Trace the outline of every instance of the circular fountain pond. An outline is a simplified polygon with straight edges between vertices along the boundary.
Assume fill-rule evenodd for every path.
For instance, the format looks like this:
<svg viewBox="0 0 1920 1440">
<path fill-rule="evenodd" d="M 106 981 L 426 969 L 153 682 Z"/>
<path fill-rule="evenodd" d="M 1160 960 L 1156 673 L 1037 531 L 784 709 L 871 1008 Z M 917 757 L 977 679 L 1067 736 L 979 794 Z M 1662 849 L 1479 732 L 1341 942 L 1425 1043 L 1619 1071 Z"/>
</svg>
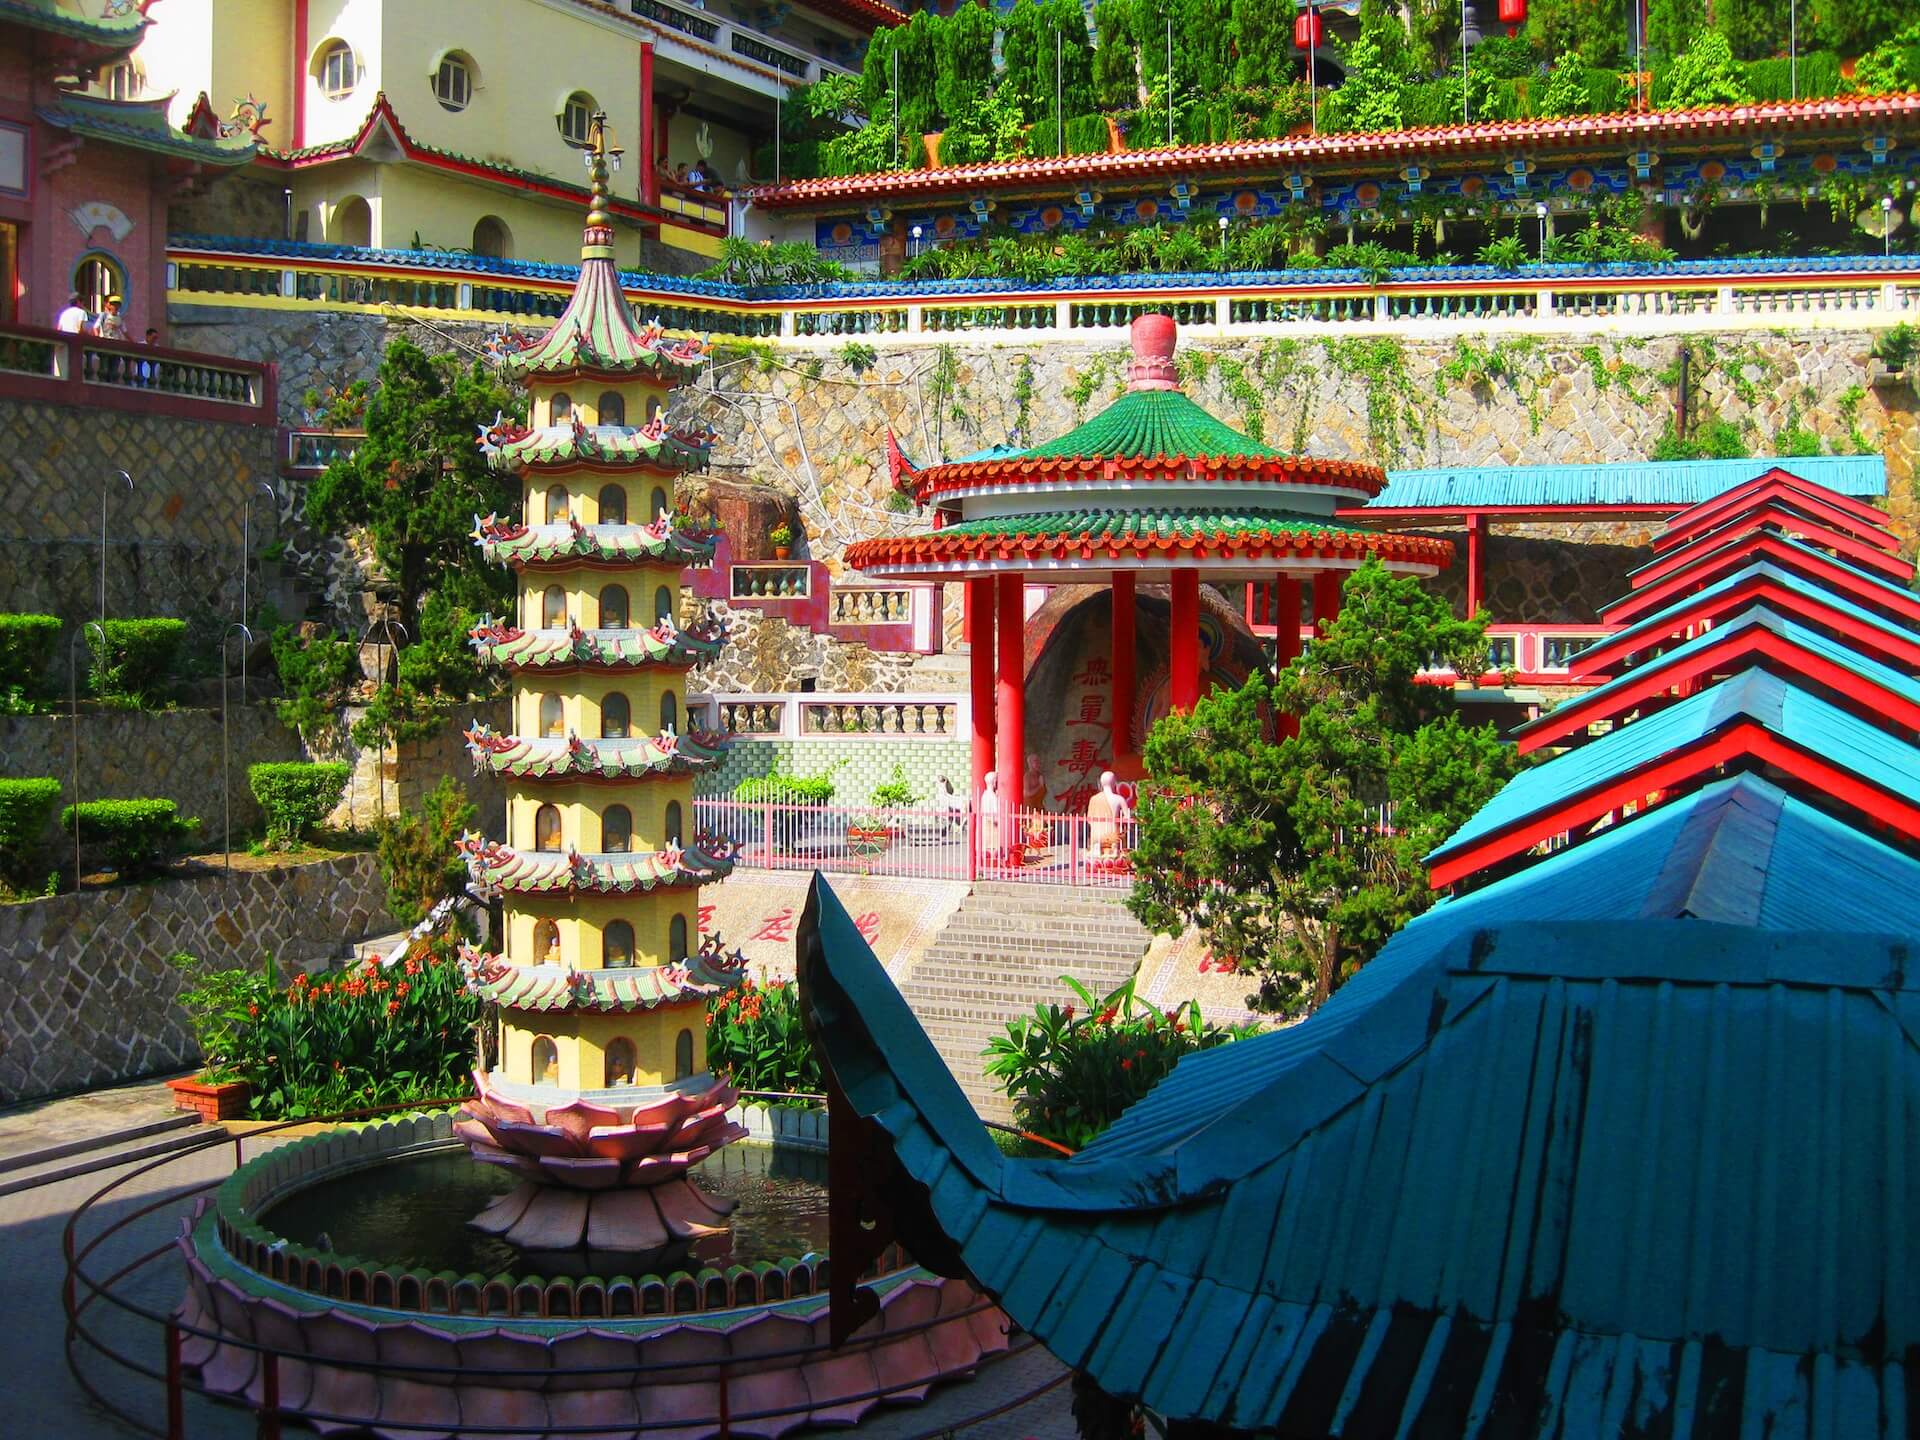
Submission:
<svg viewBox="0 0 1920 1440">
<path fill-rule="evenodd" d="M 934 1276 L 895 1251 L 866 1280 L 881 1308 L 847 1348 L 828 1351 L 825 1153 L 740 1142 L 715 1153 L 694 1172 L 706 1192 L 737 1202 L 724 1231 L 641 1254 L 524 1251 L 465 1222 L 518 1182 L 511 1173 L 473 1162 L 446 1112 L 335 1130 L 275 1147 L 240 1167 L 200 1209 L 179 1240 L 188 1270 L 183 1358 L 210 1392 L 258 1399 L 271 1351 L 283 1410 L 335 1418 L 326 1429 L 420 1425 L 457 1435 L 460 1422 L 603 1434 L 670 1421 L 681 1437 L 732 1430 L 772 1436 L 806 1423 L 847 1424 L 882 1400 L 920 1400 L 934 1382 L 969 1374 L 983 1356 L 1007 1348 L 1006 1321 L 966 1283 Z"/>
</svg>

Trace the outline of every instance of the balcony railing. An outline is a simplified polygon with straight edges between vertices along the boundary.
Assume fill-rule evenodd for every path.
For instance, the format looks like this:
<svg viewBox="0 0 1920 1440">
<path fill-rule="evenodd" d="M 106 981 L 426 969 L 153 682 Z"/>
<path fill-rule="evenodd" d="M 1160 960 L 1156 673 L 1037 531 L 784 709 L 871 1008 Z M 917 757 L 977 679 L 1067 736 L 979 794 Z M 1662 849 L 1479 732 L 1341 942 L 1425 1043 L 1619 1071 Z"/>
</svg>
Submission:
<svg viewBox="0 0 1920 1440">
<path fill-rule="evenodd" d="M 97 406 L 253 424 L 274 422 L 274 367 L 225 357 L 32 327 L 0 326 L 0 395 L 75 405 Z"/>
<path fill-rule="evenodd" d="M 844 67 L 816 55 L 795 50 L 789 44 L 718 15 L 663 0 L 625 0 L 628 12 L 683 37 L 695 54 L 710 50 L 753 62 L 799 81 L 813 82 L 828 74 L 848 73 Z"/>
<path fill-rule="evenodd" d="M 1793 260 L 1676 262 L 1668 265 L 1530 266 L 1512 275 L 1477 265 L 1401 270 L 1377 284 L 1352 270 L 1081 278 L 1037 285 L 996 281 L 874 282 L 757 288 L 629 272 L 621 281 L 637 316 L 706 337 L 775 337 L 799 346 L 833 347 L 854 336 L 884 336 L 903 343 L 944 343 L 957 333 L 985 332 L 1006 339 L 1062 337 L 1115 341 L 1138 314 L 1171 313 L 1194 338 L 1386 334 L 1426 336 L 1611 332 L 1641 334 L 1795 327 L 1871 329 L 1920 320 L 1920 256 L 1858 256 Z M 358 250 L 334 246 L 180 237 L 169 248 L 169 300 L 189 303 L 393 311 L 441 318 L 536 325 L 560 312 L 574 279 L 574 267 L 436 253 Z M 688 208 L 717 203 L 690 191 L 676 199 Z"/>
<path fill-rule="evenodd" d="M 287 471 L 317 473 L 326 469 L 337 460 L 343 460 L 351 456 L 365 439 L 364 431 L 292 429 L 287 432 L 287 448 L 284 464 Z"/>
<path fill-rule="evenodd" d="M 724 694 L 690 698 L 689 707 L 704 727 L 742 739 L 797 739 L 829 737 L 848 740 L 912 740 L 930 742 L 965 739 L 969 732 L 971 707 L 966 696 L 942 693 L 830 694 L 807 692 Z"/>
</svg>

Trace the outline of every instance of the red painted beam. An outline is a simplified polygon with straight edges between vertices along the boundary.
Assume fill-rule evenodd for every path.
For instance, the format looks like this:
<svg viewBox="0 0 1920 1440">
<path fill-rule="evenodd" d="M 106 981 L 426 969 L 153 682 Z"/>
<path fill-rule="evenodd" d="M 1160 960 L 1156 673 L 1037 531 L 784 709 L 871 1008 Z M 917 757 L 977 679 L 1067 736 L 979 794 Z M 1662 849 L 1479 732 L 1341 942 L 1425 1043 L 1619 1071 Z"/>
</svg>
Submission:
<svg viewBox="0 0 1920 1440">
<path fill-rule="evenodd" d="M 1816 484 L 1781 467 L 1774 467 L 1763 474 L 1678 512 L 1672 517 L 1675 524 L 1697 515 L 1730 512 L 1773 487 L 1782 486 L 1819 499 L 1836 509 L 1840 509 L 1869 524 L 1885 524 L 1885 513 L 1864 500 Z"/>
<path fill-rule="evenodd" d="M 967 580 L 965 593 L 970 622 L 971 777 L 970 802 L 977 804 L 987 774 L 994 769 L 995 719 L 995 607 L 994 580 L 987 578 Z"/>
<path fill-rule="evenodd" d="M 1689 565 L 1636 590 L 1605 608 L 1602 618 L 1609 624 L 1631 624 L 1635 618 L 1652 613 L 1680 596 L 1708 586 L 1757 559 L 1765 559 L 1829 586 L 1865 607 L 1920 626 L 1920 595 L 1874 583 L 1859 570 L 1822 552 L 1797 549 L 1772 532 L 1761 529 L 1722 549 L 1696 556 Z"/>
<path fill-rule="evenodd" d="M 1628 578 L 1635 588 L 1645 586 L 1753 532 L 1771 527 L 1807 545 L 1828 549 L 1847 562 L 1902 586 L 1914 575 L 1912 564 L 1844 533 L 1811 522 L 1776 505 L 1766 505 L 1639 568 Z"/>
<path fill-rule="evenodd" d="M 1726 527 L 1740 523 L 1772 509 L 1803 517 L 1804 522 L 1822 530 L 1848 535 L 1861 542 L 1890 553 L 1899 550 L 1899 539 L 1886 529 L 1884 523 L 1870 524 L 1848 513 L 1782 484 L 1759 493 L 1740 505 L 1697 514 L 1691 518 L 1675 517 L 1652 543 L 1656 553 L 1669 552 L 1679 546 L 1697 542 Z"/>
<path fill-rule="evenodd" d="M 1746 758 L 1773 765 L 1806 787 L 1810 793 L 1835 801 L 1908 840 L 1920 840 L 1920 808 L 1785 742 L 1754 721 L 1744 721 L 1727 730 L 1670 752 L 1657 763 L 1568 799 L 1559 806 L 1487 836 L 1430 868 L 1431 888 L 1445 888 L 1562 834 L 1570 834 L 1625 806 L 1638 805 L 1688 783 L 1714 778 L 1718 766 Z"/>
<path fill-rule="evenodd" d="M 1176 713 L 1191 714 L 1200 696 L 1199 577 L 1197 569 L 1178 569 L 1172 573 L 1170 587 L 1171 605 L 1169 655 L 1171 709 Z"/>
<path fill-rule="evenodd" d="M 1870 723 L 1899 725 L 1910 741 L 1920 737 L 1920 705 L 1763 627 L 1724 631 L 1725 643 L 1708 645 L 1681 660 L 1666 656 L 1632 670 L 1624 683 L 1602 695 L 1596 691 L 1570 700 L 1514 731 L 1518 752 L 1528 754 L 1563 741 L 1599 721 L 1615 720 L 1677 690 L 1682 695 L 1693 693 L 1700 685 L 1756 664 L 1784 678 L 1807 681 L 1830 693 L 1848 709 Z"/>
<path fill-rule="evenodd" d="M 1135 715 L 1136 665 L 1136 576 L 1131 572 L 1122 572 L 1114 576 L 1110 586 L 1111 628 L 1111 677 L 1113 692 L 1113 748 L 1116 764 L 1134 759 L 1132 739 Z"/>
</svg>

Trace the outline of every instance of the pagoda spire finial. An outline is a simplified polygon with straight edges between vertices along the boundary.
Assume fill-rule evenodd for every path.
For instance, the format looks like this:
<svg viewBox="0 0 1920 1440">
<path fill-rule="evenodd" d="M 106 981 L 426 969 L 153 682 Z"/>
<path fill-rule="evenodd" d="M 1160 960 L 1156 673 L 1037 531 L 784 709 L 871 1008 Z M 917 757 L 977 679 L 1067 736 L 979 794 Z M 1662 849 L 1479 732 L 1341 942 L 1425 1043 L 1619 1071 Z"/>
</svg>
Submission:
<svg viewBox="0 0 1920 1440">
<path fill-rule="evenodd" d="M 610 143 L 611 135 L 605 111 L 596 111 L 591 116 L 585 160 L 590 172 L 591 193 L 582 246 L 582 259 L 612 258 L 612 222 L 608 208 L 610 196 L 609 181 L 611 171 L 618 168 L 623 151 Z"/>
</svg>

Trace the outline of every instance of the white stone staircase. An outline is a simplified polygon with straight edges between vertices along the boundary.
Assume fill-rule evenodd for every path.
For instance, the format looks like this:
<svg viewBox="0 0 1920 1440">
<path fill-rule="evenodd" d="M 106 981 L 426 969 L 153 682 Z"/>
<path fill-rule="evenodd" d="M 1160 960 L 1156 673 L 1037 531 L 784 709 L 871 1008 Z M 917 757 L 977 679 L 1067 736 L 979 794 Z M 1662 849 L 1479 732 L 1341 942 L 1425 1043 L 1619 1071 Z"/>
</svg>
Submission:
<svg viewBox="0 0 1920 1440">
<path fill-rule="evenodd" d="M 903 995 L 983 1119 L 1010 1120 L 1012 1106 L 985 1074 L 981 1053 L 990 1038 L 1004 1034 L 1006 1023 L 1044 1001 L 1066 1003 L 1072 996 L 1058 977 L 1070 974 L 1101 996 L 1132 977 L 1148 947 L 1150 935 L 1124 908 L 1124 891 L 979 881 L 901 984 Z"/>
</svg>

